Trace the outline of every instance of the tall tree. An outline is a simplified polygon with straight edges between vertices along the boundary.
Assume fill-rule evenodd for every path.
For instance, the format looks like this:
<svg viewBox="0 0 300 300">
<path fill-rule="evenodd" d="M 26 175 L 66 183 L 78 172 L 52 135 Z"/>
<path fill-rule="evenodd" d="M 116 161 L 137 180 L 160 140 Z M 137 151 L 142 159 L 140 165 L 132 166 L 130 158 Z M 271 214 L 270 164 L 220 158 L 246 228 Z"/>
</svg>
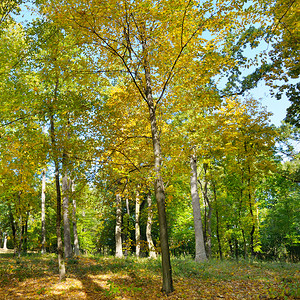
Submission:
<svg viewBox="0 0 300 300">
<path fill-rule="evenodd" d="M 42 224 L 41 231 L 42 249 L 42 254 L 46 253 L 46 212 L 46 171 L 47 170 L 43 169 L 42 174 L 42 185 L 41 204 L 41 226 Z"/>
</svg>

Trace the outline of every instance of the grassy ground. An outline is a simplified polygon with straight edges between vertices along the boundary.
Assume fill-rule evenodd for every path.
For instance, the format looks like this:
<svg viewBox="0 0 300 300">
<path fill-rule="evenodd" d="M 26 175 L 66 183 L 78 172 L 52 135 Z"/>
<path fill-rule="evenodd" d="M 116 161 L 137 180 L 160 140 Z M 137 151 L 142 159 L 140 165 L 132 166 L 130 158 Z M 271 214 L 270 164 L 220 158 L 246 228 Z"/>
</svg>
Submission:
<svg viewBox="0 0 300 300">
<path fill-rule="evenodd" d="M 189 258 L 173 258 L 172 262 L 175 291 L 167 297 L 160 292 L 161 287 L 160 260 L 140 259 L 131 258 L 123 259 L 116 259 L 112 257 L 89 257 L 85 256 L 67 261 L 67 278 L 65 282 L 58 283 L 56 255 L 29 254 L 17 262 L 12 253 L 0 253 L 0 299 L 113 299 L 230 299 L 300 299 L 300 264 L 252 262 L 218 261 L 211 261 L 201 264 L 197 264 Z"/>
</svg>

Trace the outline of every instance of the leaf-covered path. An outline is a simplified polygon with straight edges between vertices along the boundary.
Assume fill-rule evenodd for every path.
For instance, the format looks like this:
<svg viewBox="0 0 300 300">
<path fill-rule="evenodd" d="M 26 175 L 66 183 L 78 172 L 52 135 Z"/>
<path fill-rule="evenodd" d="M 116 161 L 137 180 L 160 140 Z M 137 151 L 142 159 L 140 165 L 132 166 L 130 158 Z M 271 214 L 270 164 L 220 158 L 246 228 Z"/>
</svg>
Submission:
<svg viewBox="0 0 300 300">
<path fill-rule="evenodd" d="M 52 255 L 43 256 L 35 254 L 21 258 L 19 262 L 10 254 L 0 254 L 0 299 L 162 299 L 166 298 L 171 299 L 300 299 L 300 277 L 299 264 L 273 263 L 251 262 L 253 263 L 228 261 L 212 261 L 201 264 L 196 264 L 190 259 L 172 259 L 175 291 L 167 297 L 160 292 L 161 285 L 160 266 L 160 260 L 139 259 L 138 262 L 135 258 L 121 259 L 98 257 L 81 257 L 77 259 L 72 259 L 67 262 L 67 270 L 68 276 L 65 282 L 59 283 L 58 279 L 56 258 Z"/>
</svg>

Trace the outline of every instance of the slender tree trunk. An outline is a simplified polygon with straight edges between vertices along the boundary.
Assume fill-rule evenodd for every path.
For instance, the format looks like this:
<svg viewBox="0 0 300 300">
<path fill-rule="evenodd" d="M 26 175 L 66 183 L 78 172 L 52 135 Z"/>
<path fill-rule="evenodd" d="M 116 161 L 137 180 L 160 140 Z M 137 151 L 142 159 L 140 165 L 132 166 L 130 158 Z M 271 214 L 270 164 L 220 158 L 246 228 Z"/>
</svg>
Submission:
<svg viewBox="0 0 300 300">
<path fill-rule="evenodd" d="M 211 255 L 211 238 L 212 234 L 211 229 L 211 221 L 212 209 L 211 202 L 208 195 L 208 190 L 207 171 L 208 166 L 205 162 L 203 165 L 204 173 L 204 185 L 203 189 L 201 184 L 201 187 L 203 196 L 205 204 L 205 222 L 204 239 L 206 246 L 206 252 L 208 259 Z M 207 212 L 206 211 L 206 207 L 208 207 Z"/>
<path fill-rule="evenodd" d="M 162 291 L 168 294 L 174 291 L 173 284 L 172 275 L 172 271 L 170 259 L 167 225 L 167 221 L 165 207 L 165 196 L 164 183 L 161 174 L 162 154 L 156 117 L 156 108 L 154 104 L 151 85 L 150 67 L 149 66 L 147 43 L 145 37 L 143 37 L 142 44 L 144 55 L 144 68 L 146 85 L 145 86 L 145 91 L 146 101 L 148 105 L 151 128 L 152 139 L 154 156 L 154 163 L 155 179 L 154 184 L 156 200 L 157 200 L 158 215 L 160 234 L 160 239 L 162 259 L 162 268 L 163 282 Z"/>
<path fill-rule="evenodd" d="M 140 201 L 139 192 L 138 189 L 136 193 L 135 210 L 135 230 L 136 248 L 136 256 L 139 257 L 140 257 L 140 248 L 141 250 L 140 243 Z"/>
<path fill-rule="evenodd" d="M 149 251 L 149 257 L 152 258 L 157 258 L 157 257 L 154 244 L 152 238 L 152 224 L 153 214 L 152 203 L 151 194 L 150 191 L 147 195 L 147 199 L 148 211 L 147 218 L 146 233 L 146 237 L 148 245 Z"/>
<path fill-rule="evenodd" d="M 124 252 L 125 257 L 127 257 L 129 252 L 130 252 L 130 216 L 129 201 L 128 197 L 125 198 L 126 210 L 126 217 L 124 221 L 125 225 L 125 231 L 124 229 L 125 237 L 125 254 Z"/>
<path fill-rule="evenodd" d="M 57 243 L 58 257 L 59 273 L 59 277 L 60 281 L 66 280 L 65 279 L 65 263 L 64 259 L 63 246 L 61 234 L 61 196 L 60 187 L 59 172 L 59 168 L 58 163 L 59 162 L 55 161 L 55 179 L 56 183 L 57 201 L 57 208 L 56 225 Z"/>
<path fill-rule="evenodd" d="M 70 229 L 69 212 L 69 196 L 70 188 L 67 174 L 66 172 L 62 180 L 63 203 L 63 208 L 64 238 L 64 247 L 65 257 L 68 258 L 72 257 L 71 233 Z"/>
<path fill-rule="evenodd" d="M 5 231 L 4 235 L 3 248 L 4 249 L 6 250 L 7 248 L 7 234 Z"/>
<path fill-rule="evenodd" d="M 18 229 L 19 233 L 18 244 L 17 250 L 18 258 L 22 257 L 21 256 L 21 254 L 23 239 L 23 220 L 22 215 L 20 212 L 19 221 L 19 231 Z"/>
<path fill-rule="evenodd" d="M 122 237 L 121 233 L 122 221 L 122 213 L 121 196 L 122 195 L 118 194 L 116 196 L 116 220 L 115 235 L 116 247 L 116 251 L 115 256 L 120 258 L 121 257 L 123 256 L 122 245 Z"/>
<path fill-rule="evenodd" d="M 234 241 L 235 251 L 235 257 L 238 262 L 239 254 L 239 248 L 238 241 L 236 237 L 234 237 Z"/>
<path fill-rule="evenodd" d="M 46 253 L 46 222 L 45 218 L 46 214 L 46 205 L 45 201 L 46 197 L 45 198 L 46 184 L 46 171 L 47 170 L 43 169 L 42 174 L 42 185 L 41 204 L 41 221 L 42 225 L 41 229 L 42 245 L 41 253 L 43 254 Z"/>
<path fill-rule="evenodd" d="M 194 222 L 195 236 L 195 262 L 199 262 L 203 261 L 208 259 L 207 258 L 204 243 L 203 233 L 202 226 L 201 214 L 199 198 L 197 183 L 197 159 L 195 155 L 194 154 L 190 156 L 191 174 L 191 178 L 190 182 L 191 188 L 192 203 L 193 211 Z"/>
<path fill-rule="evenodd" d="M 71 187 L 72 195 L 73 213 L 72 215 L 73 219 L 73 226 L 74 244 L 74 252 L 75 256 L 79 256 L 80 254 L 79 247 L 79 243 L 77 227 L 76 209 L 76 205 L 75 190 L 75 185 L 74 180 L 71 180 Z"/>
<path fill-rule="evenodd" d="M 243 244 L 243 254 L 244 260 L 247 256 L 247 245 L 245 236 L 245 232 L 243 228 L 242 230 Z"/>
<path fill-rule="evenodd" d="M 25 222 L 22 227 L 23 244 L 22 246 L 23 246 L 22 248 L 24 253 L 27 253 L 27 249 L 28 235 L 28 222 L 29 216 L 29 212 L 30 211 L 26 212 L 26 215 Z"/>
<path fill-rule="evenodd" d="M 11 206 L 12 205 L 8 204 L 9 212 L 9 217 L 11 225 L 12 232 L 13 236 L 13 244 L 15 253 L 16 255 L 16 248 L 17 244 L 16 239 L 16 232 L 17 232 L 14 219 Z"/>
<path fill-rule="evenodd" d="M 255 219 L 252 204 L 251 187 L 250 171 L 250 166 L 248 166 L 248 177 L 249 175 L 248 184 L 248 195 L 249 207 L 251 218 L 252 223 L 252 227 L 250 233 L 250 248 L 251 256 L 253 257 L 255 253 L 254 252 L 254 242 L 255 224 Z"/>
<path fill-rule="evenodd" d="M 218 244 L 219 254 L 221 260 L 223 260 L 222 248 L 221 244 L 220 235 L 220 231 L 219 226 L 220 228 L 219 211 L 217 199 L 216 188 L 214 183 L 213 185 L 214 199 L 216 215 L 216 232 Z"/>
<path fill-rule="evenodd" d="M 54 120 L 52 111 L 50 109 L 50 131 L 52 150 L 54 153 L 55 176 L 56 188 L 57 198 L 57 202 L 56 223 L 57 245 L 58 256 L 59 276 L 59 280 L 61 281 L 65 280 L 66 271 L 65 270 L 65 265 L 62 240 L 61 235 L 61 195 L 59 173 L 59 165 L 57 156 L 55 152 L 57 148 L 56 149 L 55 133 Z M 54 95 L 55 93 L 55 100 L 57 97 L 58 84 L 58 80 L 57 79 Z"/>
</svg>

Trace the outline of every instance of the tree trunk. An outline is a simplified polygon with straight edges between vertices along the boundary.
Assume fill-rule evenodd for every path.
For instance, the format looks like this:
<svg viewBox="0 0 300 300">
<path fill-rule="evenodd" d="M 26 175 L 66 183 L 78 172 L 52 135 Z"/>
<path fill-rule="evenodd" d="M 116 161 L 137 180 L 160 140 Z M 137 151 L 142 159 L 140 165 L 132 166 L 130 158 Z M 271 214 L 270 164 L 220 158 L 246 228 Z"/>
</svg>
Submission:
<svg viewBox="0 0 300 300">
<path fill-rule="evenodd" d="M 122 221 L 122 213 L 121 196 L 122 195 L 118 194 L 116 196 L 116 222 L 115 233 L 116 251 L 115 256 L 120 258 L 121 257 L 123 256 L 122 245 L 122 237 L 121 233 Z"/>
<path fill-rule="evenodd" d="M 71 180 L 71 187 L 72 195 L 73 213 L 72 215 L 73 219 L 73 226 L 74 244 L 74 252 L 75 256 L 79 256 L 80 255 L 79 246 L 78 234 L 77 227 L 76 210 L 76 206 L 75 189 L 75 185 L 74 180 Z"/>
<path fill-rule="evenodd" d="M 146 85 L 145 86 L 145 91 L 146 101 L 148 105 L 149 111 L 149 116 L 151 127 L 152 141 L 153 145 L 154 159 L 154 166 L 155 176 L 154 185 L 158 211 L 158 215 L 160 234 L 160 240 L 162 259 L 162 268 L 163 282 L 162 291 L 168 294 L 174 291 L 173 285 L 171 264 L 170 259 L 167 225 L 167 221 L 165 207 L 165 196 L 164 183 L 161 174 L 162 154 L 156 117 L 156 108 L 154 104 L 151 85 L 150 67 L 149 66 L 147 43 L 144 37 L 142 41 L 142 46 L 144 54 L 144 68 Z"/>
<path fill-rule="evenodd" d="M 221 261 L 223 258 L 222 249 L 220 237 L 220 231 L 219 227 L 220 227 L 219 215 L 217 199 L 216 190 L 215 184 L 213 184 L 214 199 L 216 215 L 216 232 L 218 244 L 219 254 Z"/>
<path fill-rule="evenodd" d="M 41 221 L 42 225 L 41 229 L 42 247 L 41 252 L 42 254 L 46 253 L 46 225 L 45 221 L 46 209 L 45 197 L 46 185 L 46 171 L 47 170 L 43 169 L 42 174 L 42 185 L 41 204 Z"/>
<path fill-rule="evenodd" d="M 123 221 L 124 225 L 125 245 L 125 249 L 124 253 L 125 257 L 127 257 L 129 252 L 130 252 L 130 217 L 129 200 L 127 196 L 125 199 L 126 209 L 126 213 L 125 217 Z"/>
<path fill-rule="evenodd" d="M 250 233 L 250 248 L 251 256 L 253 257 L 255 253 L 254 250 L 254 242 L 255 224 L 255 219 L 252 204 L 251 186 L 251 182 L 250 175 L 251 175 L 250 170 L 250 166 L 248 166 L 249 179 L 248 180 L 248 193 L 249 207 L 251 218 L 252 223 L 252 227 Z"/>
<path fill-rule="evenodd" d="M 65 264 L 63 252 L 63 247 L 61 235 L 61 193 L 60 188 L 59 169 L 59 165 L 57 156 L 55 153 L 56 150 L 55 131 L 53 114 L 50 110 L 50 128 L 51 142 L 52 150 L 54 153 L 55 176 L 57 199 L 56 203 L 57 201 L 56 223 L 57 245 L 58 256 L 59 276 L 59 280 L 61 281 L 65 280 L 65 274 L 66 276 L 65 268 Z M 55 91 L 55 98 L 56 98 L 58 86 L 58 81 L 56 82 Z"/>
<path fill-rule="evenodd" d="M 141 250 L 140 243 L 140 207 L 140 200 L 139 193 L 138 189 L 136 193 L 135 210 L 135 230 L 136 248 L 136 256 L 139 257 L 140 257 L 140 248 Z"/>
<path fill-rule="evenodd" d="M 14 250 L 16 253 L 16 230 L 17 232 L 14 219 L 11 206 L 12 205 L 8 204 L 9 212 L 9 217 L 11 225 L 12 232 L 13 236 L 13 244 Z"/>
<path fill-rule="evenodd" d="M 206 260 L 207 258 L 205 250 L 203 234 L 202 225 L 200 206 L 198 190 L 197 183 L 197 160 L 195 155 L 191 155 L 190 159 L 191 171 L 191 178 L 190 182 L 191 188 L 191 192 L 193 212 L 194 221 L 195 239 L 195 260 L 196 262 L 200 262 Z"/>
<path fill-rule="evenodd" d="M 7 248 L 7 233 L 4 233 L 4 237 L 3 248 L 5 251 Z"/>
<path fill-rule="evenodd" d="M 23 239 L 23 220 L 22 215 L 20 212 L 19 221 L 19 231 L 18 229 L 19 233 L 18 244 L 17 250 L 18 258 L 22 257 L 21 256 L 21 254 Z M 19 200 L 20 202 L 20 199 Z"/>
<path fill-rule="evenodd" d="M 208 165 L 205 163 L 203 164 L 204 174 L 204 187 L 201 186 L 203 196 L 205 204 L 205 222 L 204 239 L 206 246 L 206 252 L 208 259 L 211 255 L 211 238 L 212 234 L 211 229 L 211 221 L 212 209 L 211 202 L 208 195 L 208 186 L 207 175 L 206 177 Z M 206 214 L 206 205 L 208 209 Z"/>
<path fill-rule="evenodd" d="M 152 202 L 151 195 L 150 191 L 147 195 L 148 213 L 147 218 L 146 233 L 146 237 L 148 245 L 149 251 L 149 257 L 152 258 L 157 258 L 157 257 L 154 245 L 152 238 L 152 221 L 153 217 Z"/>
<path fill-rule="evenodd" d="M 57 160 L 55 162 L 55 179 L 56 183 L 57 201 L 57 209 L 56 224 L 57 244 L 58 257 L 59 273 L 59 280 L 61 281 L 65 280 L 65 265 L 63 249 L 63 245 L 61 235 L 61 196 L 60 187 L 59 172 L 59 168 Z"/>
<path fill-rule="evenodd" d="M 65 257 L 68 258 L 72 257 L 71 233 L 70 229 L 69 212 L 69 194 L 70 188 L 67 174 L 66 172 L 62 180 L 63 203 L 63 211 L 64 231 L 64 247 Z"/>
<path fill-rule="evenodd" d="M 27 253 L 27 249 L 28 235 L 28 223 L 29 215 L 29 211 L 27 211 L 26 214 L 25 222 L 22 227 L 23 244 L 22 247 L 24 253 Z"/>
<path fill-rule="evenodd" d="M 168 238 L 167 223 L 165 207 L 165 193 L 163 180 L 161 176 L 161 148 L 160 144 L 158 128 L 157 127 L 155 109 L 153 104 L 152 93 L 149 93 L 147 98 L 149 98 L 148 101 L 150 103 L 149 108 L 151 127 L 154 156 L 155 180 L 154 186 L 155 188 L 155 194 L 157 202 L 158 215 L 160 234 L 160 241 L 162 258 L 162 262 L 163 284 L 162 291 L 168 294 L 174 291 L 173 285 L 171 264 L 170 259 L 169 247 Z"/>
</svg>

